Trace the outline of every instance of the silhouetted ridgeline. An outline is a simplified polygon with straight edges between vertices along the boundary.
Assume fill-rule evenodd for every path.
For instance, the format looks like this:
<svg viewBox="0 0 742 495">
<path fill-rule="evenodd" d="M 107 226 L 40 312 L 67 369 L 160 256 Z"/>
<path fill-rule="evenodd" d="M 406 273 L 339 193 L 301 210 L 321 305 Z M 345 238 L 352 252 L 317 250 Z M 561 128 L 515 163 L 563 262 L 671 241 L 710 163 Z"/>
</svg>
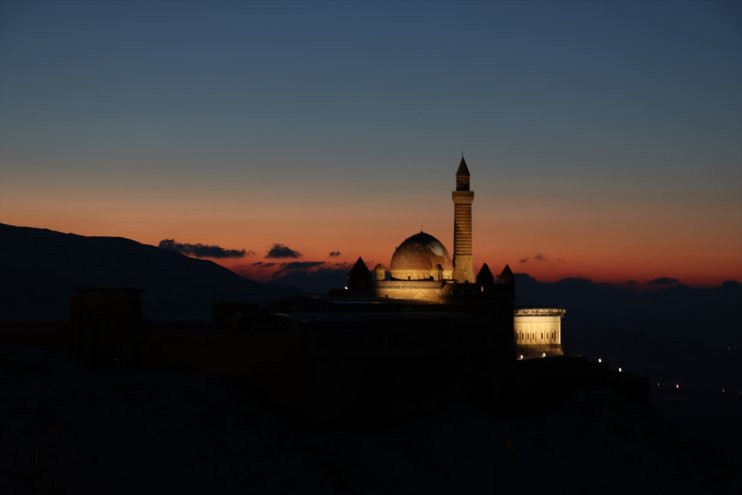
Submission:
<svg viewBox="0 0 742 495">
<path fill-rule="evenodd" d="M 77 288 L 96 287 L 140 288 L 144 290 L 144 317 L 157 320 L 210 320 L 212 303 L 227 300 L 246 300 L 258 302 L 297 295 L 298 289 L 258 283 L 241 277 L 210 261 L 195 259 L 123 238 L 82 236 L 39 229 L 0 224 L 0 321 L 64 321 L 69 315 L 68 301 Z M 601 328 L 637 331 L 658 337 L 679 338 L 708 343 L 717 346 L 742 345 L 737 327 L 742 318 L 742 285 L 736 282 L 728 282 L 717 288 L 695 288 L 679 285 L 658 290 L 644 291 L 579 279 L 567 279 L 552 283 L 539 282 L 526 274 L 516 274 L 517 305 L 548 305 L 567 308 L 568 312 L 566 339 L 579 334 L 581 330 Z M 326 270 L 319 273 L 298 272 L 293 278 L 279 281 L 281 285 L 293 285 L 318 293 L 324 293 L 327 286 L 341 287 L 345 271 Z"/>
<path fill-rule="evenodd" d="M 568 279 L 551 283 L 540 282 L 524 274 L 516 274 L 517 303 L 523 305 L 537 304 L 547 301 L 568 310 L 562 342 L 566 354 L 588 356 L 594 359 L 601 357 L 615 366 L 644 374 L 663 387 L 668 387 L 675 383 L 717 391 L 724 387 L 739 389 L 742 385 L 742 335 L 739 330 L 739 323 L 742 319 L 742 284 L 728 281 L 716 288 L 696 288 L 678 285 L 661 289 L 645 290 L 607 284 L 601 284 L 581 279 Z"/>
<path fill-rule="evenodd" d="M 270 280 L 270 283 L 280 286 L 287 287 L 293 287 L 311 294 L 322 295 L 326 294 L 331 290 L 340 288 L 346 285 L 347 278 L 349 267 L 321 267 L 312 271 L 304 270 L 294 270 L 281 273 Z"/>
<path fill-rule="evenodd" d="M 176 252 L 142 244 L 128 239 L 115 237 L 88 237 L 40 229 L 0 224 L 0 321 L 57 321 L 69 319 L 69 299 L 79 287 L 142 288 L 146 296 L 144 300 L 144 315 L 146 319 L 163 320 L 210 320 L 213 302 L 235 299 L 261 302 L 297 294 L 297 290 L 258 283 L 241 277 L 211 261 L 190 258 Z"/>
<path fill-rule="evenodd" d="M 547 301 L 554 306 L 567 308 L 569 316 L 568 322 L 569 328 L 614 328 L 644 330 L 658 336 L 687 338 L 714 344 L 741 344 L 738 322 L 742 320 L 742 284 L 730 280 L 716 288 L 700 288 L 677 285 L 657 290 L 633 289 L 615 285 L 596 283 L 588 280 L 572 278 L 550 283 L 539 282 L 526 274 L 516 274 L 517 298 L 516 303 L 522 305 L 537 305 Z"/>
</svg>

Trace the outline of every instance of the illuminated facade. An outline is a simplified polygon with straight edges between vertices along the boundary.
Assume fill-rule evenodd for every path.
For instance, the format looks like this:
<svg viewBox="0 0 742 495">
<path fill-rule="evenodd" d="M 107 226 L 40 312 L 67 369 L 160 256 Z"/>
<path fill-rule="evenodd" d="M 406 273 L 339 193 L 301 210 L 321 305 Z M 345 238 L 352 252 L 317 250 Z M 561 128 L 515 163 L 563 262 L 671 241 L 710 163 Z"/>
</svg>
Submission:
<svg viewBox="0 0 742 495">
<path fill-rule="evenodd" d="M 508 266 L 495 278 L 486 263 L 475 277 L 474 272 L 472 242 L 472 207 L 474 192 L 470 190 L 470 173 L 463 156 L 456 172 L 456 189 L 451 193 L 454 206 L 454 249 L 452 258 L 444 245 L 435 237 L 422 231 L 407 238 L 396 248 L 391 260 L 390 271 L 380 264 L 373 269 L 373 278 L 360 257 L 349 276 L 348 283 L 351 292 L 364 293 L 385 299 L 409 301 L 413 302 L 463 306 L 469 308 L 494 308 L 501 312 L 508 311 L 507 331 L 511 333 L 516 356 L 529 357 L 561 355 L 561 321 L 566 311 L 559 309 L 533 308 L 512 310 L 515 293 L 513 275 Z M 502 326 L 505 320 L 500 318 L 498 325 Z M 366 282 L 372 277 L 370 288 Z"/>
<path fill-rule="evenodd" d="M 452 198 L 455 206 L 454 221 L 454 265 L 453 280 L 458 283 L 475 283 L 473 266 L 472 245 L 472 204 L 474 197 L 474 192 L 470 190 L 470 174 L 463 155 L 456 174 L 456 190 L 452 192 Z"/>
<path fill-rule="evenodd" d="M 452 193 L 454 208 L 454 251 L 452 259 L 444 245 L 435 237 L 422 231 L 407 238 L 397 247 L 392 257 L 389 278 L 384 265 L 378 265 L 375 269 L 375 293 L 378 297 L 417 300 L 435 303 L 445 303 L 447 298 L 454 290 L 457 284 L 476 284 L 476 279 L 473 267 L 472 244 L 472 205 L 474 194 L 470 189 L 470 174 L 463 156 L 456 173 L 456 188 Z"/>
<path fill-rule="evenodd" d="M 563 309 L 553 308 L 519 308 L 514 311 L 514 340 L 518 357 L 526 358 L 558 355 L 562 355 L 561 338 L 561 321 L 567 312 Z"/>
</svg>

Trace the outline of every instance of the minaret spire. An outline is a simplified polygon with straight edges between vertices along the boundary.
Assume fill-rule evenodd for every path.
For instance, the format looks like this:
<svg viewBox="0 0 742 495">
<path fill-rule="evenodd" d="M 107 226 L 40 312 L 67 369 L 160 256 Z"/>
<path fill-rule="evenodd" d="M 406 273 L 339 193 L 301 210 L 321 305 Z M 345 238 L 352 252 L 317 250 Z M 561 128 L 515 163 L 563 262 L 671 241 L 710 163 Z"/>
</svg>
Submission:
<svg viewBox="0 0 742 495">
<path fill-rule="evenodd" d="M 475 277 L 473 267 L 472 244 L 472 204 L 474 196 L 474 192 L 470 190 L 470 174 L 462 152 L 462 157 L 456 173 L 456 190 L 452 192 L 452 198 L 455 206 L 454 223 L 454 254 L 453 261 L 454 265 L 453 278 L 455 282 L 475 282 Z"/>
</svg>

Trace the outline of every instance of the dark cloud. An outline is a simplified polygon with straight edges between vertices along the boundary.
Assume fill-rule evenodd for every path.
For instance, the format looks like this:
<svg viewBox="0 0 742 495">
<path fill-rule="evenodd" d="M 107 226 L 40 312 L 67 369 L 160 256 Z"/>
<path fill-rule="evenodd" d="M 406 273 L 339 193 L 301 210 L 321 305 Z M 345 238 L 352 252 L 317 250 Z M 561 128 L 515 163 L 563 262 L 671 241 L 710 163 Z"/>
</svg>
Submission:
<svg viewBox="0 0 742 495">
<path fill-rule="evenodd" d="M 647 285 L 676 285 L 680 283 L 681 282 L 677 279 L 664 276 L 663 277 L 659 277 L 655 279 L 651 280 L 647 282 Z"/>
<path fill-rule="evenodd" d="M 331 257 L 337 257 L 341 255 L 341 252 L 337 250 L 334 250 L 329 253 L 330 258 Z"/>
<path fill-rule="evenodd" d="M 632 279 L 631 279 L 624 281 L 624 284 L 629 285 L 637 285 L 637 281 Z"/>
<path fill-rule="evenodd" d="M 323 261 L 280 261 L 276 262 L 258 261 L 248 264 L 230 266 L 231 270 L 240 275 L 249 279 L 258 280 L 287 286 L 291 285 L 316 293 L 323 293 L 332 288 L 340 288 L 344 286 L 347 273 L 352 266 L 348 263 L 330 263 Z"/>
<path fill-rule="evenodd" d="M 258 261 L 252 263 L 252 266 L 265 267 L 272 267 L 277 264 L 273 262 L 268 262 Z"/>
<path fill-rule="evenodd" d="M 540 252 L 535 255 L 531 257 L 525 257 L 520 259 L 520 263 L 526 263 L 531 260 L 536 261 L 544 262 L 548 261 L 552 261 L 551 258 L 547 257 L 545 254 Z"/>
<path fill-rule="evenodd" d="M 281 264 L 279 271 L 306 270 L 320 266 L 324 265 L 326 263 L 323 261 L 295 261 L 293 262 L 286 262 Z"/>
<path fill-rule="evenodd" d="M 285 245 L 278 243 L 274 243 L 267 253 L 265 257 L 268 258 L 299 258 L 303 255 L 301 253 Z"/>
<path fill-rule="evenodd" d="M 186 255 L 202 258 L 241 258 L 247 255 L 256 254 L 252 251 L 247 251 L 244 249 L 228 249 L 215 245 L 194 244 L 182 243 L 177 242 L 173 239 L 165 239 L 160 241 L 159 246 L 160 248 L 179 252 Z"/>
</svg>

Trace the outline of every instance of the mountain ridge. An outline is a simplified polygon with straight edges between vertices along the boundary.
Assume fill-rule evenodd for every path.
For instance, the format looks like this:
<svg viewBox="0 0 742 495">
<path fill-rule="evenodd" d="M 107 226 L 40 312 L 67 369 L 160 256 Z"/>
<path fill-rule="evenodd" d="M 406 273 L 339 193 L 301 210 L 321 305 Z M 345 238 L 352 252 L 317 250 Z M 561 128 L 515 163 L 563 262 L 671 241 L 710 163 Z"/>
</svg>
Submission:
<svg viewBox="0 0 742 495">
<path fill-rule="evenodd" d="M 250 280 L 211 261 L 187 257 L 179 253 L 144 244 L 122 237 L 90 236 L 59 232 L 48 229 L 0 224 L 0 321 L 55 321 L 67 319 L 69 299 L 78 288 L 135 288 L 143 290 L 143 310 L 145 318 L 156 320 L 210 320 L 214 302 L 229 300 L 242 300 L 260 303 L 300 293 L 292 288 L 279 287 Z"/>
</svg>

